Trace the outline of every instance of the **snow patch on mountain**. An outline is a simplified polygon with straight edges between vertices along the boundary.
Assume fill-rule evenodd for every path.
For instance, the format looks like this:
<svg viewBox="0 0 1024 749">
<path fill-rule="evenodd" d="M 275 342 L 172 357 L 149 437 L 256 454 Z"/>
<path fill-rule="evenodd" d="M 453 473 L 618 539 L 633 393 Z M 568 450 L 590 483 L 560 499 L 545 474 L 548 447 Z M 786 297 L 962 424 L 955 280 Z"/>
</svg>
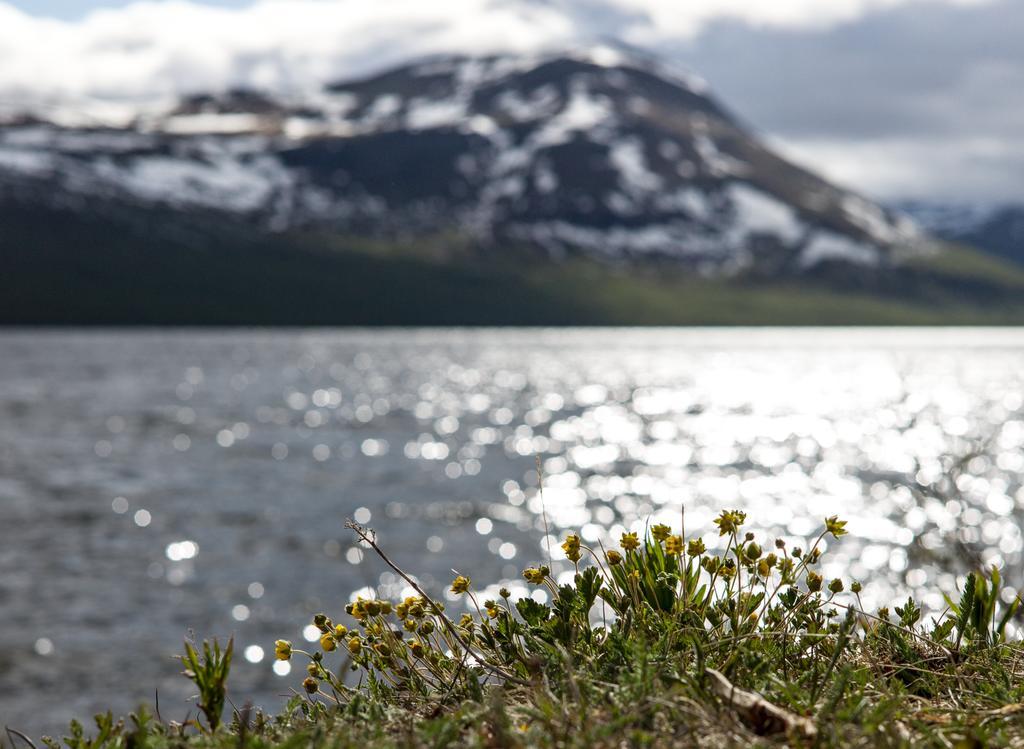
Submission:
<svg viewBox="0 0 1024 749">
<path fill-rule="evenodd" d="M 775 236 L 788 245 L 797 242 L 809 231 L 807 225 L 801 221 L 793 209 L 779 200 L 746 184 L 737 183 L 730 185 L 728 192 L 736 214 L 734 224 L 735 230 L 748 235 L 761 233 Z"/>
<path fill-rule="evenodd" d="M 830 232 L 823 232 L 814 236 L 801 253 L 799 258 L 800 266 L 805 269 L 810 268 L 825 261 L 842 261 L 860 265 L 874 266 L 879 264 L 881 258 L 879 249 L 873 245 Z"/>
</svg>

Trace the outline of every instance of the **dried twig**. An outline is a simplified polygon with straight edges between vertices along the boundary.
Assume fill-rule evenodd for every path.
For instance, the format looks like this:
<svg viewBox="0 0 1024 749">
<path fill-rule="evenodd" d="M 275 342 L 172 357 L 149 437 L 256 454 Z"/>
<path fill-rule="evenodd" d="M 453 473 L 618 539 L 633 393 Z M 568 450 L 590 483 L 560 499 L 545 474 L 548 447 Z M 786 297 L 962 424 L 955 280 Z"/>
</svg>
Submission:
<svg viewBox="0 0 1024 749">
<path fill-rule="evenodd" d="M 728 680 L 720 671 L 705 668 L 705 674 L 709 679 L 712 691 L 736 710 L 739 717 L 758 735 L 765 735 L 794 732 L 812 740 L 817 734 L 817 728 L 811 720 L 790 712 L 771 703 L 756 693 L 739 689 Z"/>
</svg>

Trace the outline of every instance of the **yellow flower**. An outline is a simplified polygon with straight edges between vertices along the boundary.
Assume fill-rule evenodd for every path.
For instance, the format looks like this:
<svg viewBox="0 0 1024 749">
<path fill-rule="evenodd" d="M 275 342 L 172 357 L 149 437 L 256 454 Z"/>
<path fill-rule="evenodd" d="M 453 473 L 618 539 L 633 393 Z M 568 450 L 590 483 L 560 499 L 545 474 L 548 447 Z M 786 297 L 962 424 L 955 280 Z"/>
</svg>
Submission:
<svg viewBox="0 0 1024 749">
<path fill-rule="evenodd" d="M 831 533 L 835 539 L 847 533 L 846 529 L 845 531 L 846 521 L 839 520 L 838 516 L 832 516 L 825 519 L 826 532 Z"/>
<path fill-rule="evenodd" d="M 667 554 L 678 555 L 683 552 L 683 540 L 678 535 L 670 535 L 665 540 L 665 550 Z"/>
<path fill-rule="evenodd" d="M 609 550 L 606 554 L 606 558 L 610 566 L 615 566 L 619 565 L 622 561 L 622 555 L 618 552 L 614 550 Z"/>
<path fill-rule="evenodd" d="M 657 524 L 651 527 L 651 534 L 658 542 L 664 542 L 669 536 L 671 532 L 671 528 L 667 525 L 661 524 Z"/>
<path fill-rule="evenodd" d="M 333 633 L 336 639 L 341 639 L 347 634 L 348 630 L 344 625 L 339 624 L 334 627 Z"/>
<path fill-rule="evenodd" d="M 319 688 L 319 683 L 315 678 L 311 677 L 307 677 L 303 682 L 303 687 L 305 691 L 309 694 L 313 694 L 317 692 Z"/>
<path fill-rule="evenodd" d="M 320 667 L 317 662 L 311 661 L 307 666 L 307 672 L 310 677 L 315 677 L 319 676 L 320 671 Z"/>
<path fill-rule="evenodd" d="M 333 635 L 328 633 L 323 635 L 320 639 L 320 647 L 326 652 L 331 652 L 335 650 L 337 645 Z"/>
<path fill-rule="evenodd" d="M 450 591 L 456 594 L 462 594 L 467 592 L 470 586 L 471 580 L 467 577 L 460 575 L 455 578 L 453 582 Z"/>
<path fill-rule="evenodd" d="M 629 533 L 623 533 L 620 539 L 620 545 L 624 550 L 629 551 L 635 550 L 639 547 L 640 543 L 636 533 L 634 531 Z"/>
<path fill-rule="evenodd" d="M 419 634 L 425 636 L 430 634 L 434 631 L 435 627 L 434 622 L 430 620 L 426 620 L 419 625 L 418 630 Z"/>
<path fill-rule="evenodd" d="M 687 550 L 687 554 L 692 557 L 700 556 L 702 554 L 706 551 L 706 547 L 701 539 L 695 539 L 688 542 Z"/>
<path fill-rule="evenodd" d="M 731 511 L 723 511 L 714 522 L 719 528 L 720 535 L 725 535 L 736 532 L 745 523 L 746 515 L 743 511 L 733 510 Z"/>
<path fill-rule="evenodd" d="M 367 601 L 360 597 L 353 604 L 349 604 L 346 608 L 347 612 L 357 620 L 360 621 L 364 620 L 368 614 L 367 605 Z"/>
<path fill-rule="evenodd" d="M 351 637 L 347 642 L 347 648 L 352 655 L 357 655 L 360 653 L 362 645 L 361 640 L 358 635 Z"/>
<path fill-rule="evenodd" d="M 424 653 L 424 647 L 422 643 L 417 640 L 413 640 L 408 645 L 410 652 L 416 657 L 422 657 Z"/>
<path fill-rule="evenodd" d="M 823 580 L 822 576 L 812 571 L 808 571 L 806 578 L 806 583 L 809 591 L 813 592 L 817 592 L 821 589 Z"/>
<path fill-rule="evenodd" d="M 489 617 L 493 618 L 497 618 L 499 615 L 501 610 L 496 602 L 492 600 L 489 600 L 484 603 L 484 607 L 486 612 Z"/>
<path fill-rule="evenodd" d="M 569 560 L 575 563 L 579 561 L 581 555 L 580 548 L 580 540 L 578 536 L 574 534 L 570 534 L 566 538 L 561 547 Z"/>
<path fill-rule="evenodd" d="M 523 576 L 529 583 L 538 585 L 543 583 L 545 576 L 545 567 L 539 568 L 528 568 L 523 571 Z"/>
<path fill-rule="evenodd" d="M 465 628 L 472 628 L 474 623 L 472 616 L 468 613 L 464 613 L 460 618 L 459 626 Z"/>
<path fill-rule="evenodd" d="M 280 639 L 275 642 L 275 655 L 278 660 L 286 661 L 290 659 L 292 651 L 292 646 L 290 642 L 286 640 L 280 640 Z"/>
<path fill-rule="evenodd" d="M 829 584 L 829 590 L 833 593 L 838 593 L 843 591 L 844 585 L 841 579 L 835 577 Z"/>
</svg>

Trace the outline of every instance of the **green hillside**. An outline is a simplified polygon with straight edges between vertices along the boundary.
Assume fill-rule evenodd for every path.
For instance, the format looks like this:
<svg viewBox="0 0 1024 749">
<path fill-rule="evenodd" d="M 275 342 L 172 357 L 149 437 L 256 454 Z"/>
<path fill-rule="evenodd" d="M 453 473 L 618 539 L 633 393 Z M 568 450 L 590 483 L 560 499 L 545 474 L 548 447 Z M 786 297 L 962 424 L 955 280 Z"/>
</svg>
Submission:
<svg viewBox="0 0 1024 749">
<path fill-rule="evenodd" d="M 1018 324 L 1024 322 L 1024 269 L 964 248 L 947 247 L 937 254 L 882 273 L 860 273 L 845 266 L 823 267 L 798 281 L 761 278 L 705 279 L 667 265 L 612 266 L 578 258 L 555 263 L 521 247 L 482 252 L 451 236 L 388 243 L 318 234 L 264 234 L 237 223 L 156 212 L 57 211 L 22 205 L 1 207 L 0 324 L 197 325 L 621 325 Z"/>
</svg>

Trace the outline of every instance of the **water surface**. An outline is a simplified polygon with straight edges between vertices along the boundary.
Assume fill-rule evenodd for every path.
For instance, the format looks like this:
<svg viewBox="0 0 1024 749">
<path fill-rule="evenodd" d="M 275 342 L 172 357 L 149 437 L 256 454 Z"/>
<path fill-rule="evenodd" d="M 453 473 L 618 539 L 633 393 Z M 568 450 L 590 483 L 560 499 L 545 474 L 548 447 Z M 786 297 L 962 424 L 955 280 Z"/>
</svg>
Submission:
<svg viewBox="0 0 1024 749">
<path fill-rule="evenodd" d="M 375 528 L 394 557 L 439 593 L 457 568 L 481 586 L 511 578 L 546 555 L 534 456 L 541 456 L 551 535 L 577 530 L 591 543 L 656 520 L 677 525 L 684 505 L 687 530 L 718 544 L 710 521 L 721 508 L 744 507 L 755 525 L 792 540 L 814 533 L 823 515 L 848 517 L 851 535 L 833 548 L 828 572 L 860 577 L 869 606 L 910 590 L 928 588 L 927 606 L 942 608 L 934 586 L 950 590 L 969 563 L 1000 563 L 1011 580 L 1021 579 L 1021 474 L 1024 462 L 1024 330 L 778 329 L 680 330 L 556 330 L 0 332 L 0 722 L 38 736 L 106 707 L 127 711 L 159 690 L 163 717 L 181 720 L 190 708 L 188 687 L 172 657 L 189 629 L 201 636 L 235 636 L 239 651 L 231 698 L 276 708 L 301 674 L 275 674 L 270 656 L 276 636 L 303 641 L 303 626 L 319 609 L 339 614 L 352 591 L 367 586 L 398 596 L 404 586 L 355 544 L 342 525 L 350 516 Z"/>
</svg>

